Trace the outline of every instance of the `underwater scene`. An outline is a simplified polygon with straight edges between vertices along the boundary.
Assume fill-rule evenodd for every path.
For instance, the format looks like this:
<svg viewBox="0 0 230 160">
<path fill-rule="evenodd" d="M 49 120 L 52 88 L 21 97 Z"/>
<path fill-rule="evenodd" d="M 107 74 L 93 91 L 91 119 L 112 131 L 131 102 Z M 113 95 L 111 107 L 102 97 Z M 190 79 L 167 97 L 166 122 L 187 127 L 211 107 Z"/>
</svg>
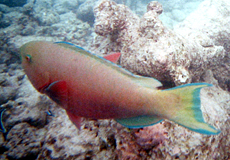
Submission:
<svg viewBox="0 0 230 160">
<path fill-rule="evenodd" d="M 161 0 L 157 1 L 145 0 L 0 0 L 0 160 L 7 160 L 123 160 L 170 160 L 174 159 L 185 160 L 230 160 L 230 154 L 230 0 Z"/>
</svg>

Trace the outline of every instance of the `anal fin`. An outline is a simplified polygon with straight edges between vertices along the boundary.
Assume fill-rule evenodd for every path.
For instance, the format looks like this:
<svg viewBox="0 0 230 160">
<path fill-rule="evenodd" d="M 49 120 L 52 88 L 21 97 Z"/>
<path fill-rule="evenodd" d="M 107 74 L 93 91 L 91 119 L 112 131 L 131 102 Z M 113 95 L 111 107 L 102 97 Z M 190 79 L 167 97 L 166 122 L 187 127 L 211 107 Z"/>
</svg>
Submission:
<svg viewBox="0 0 230 160">
<path fill-rule="evenodd" d="M 81 125 L 82 118 L 76 115 L 69 110 L 66 110 L 67 114 L 69 117 L 69 118 L 80 131 Z"/>
<path fill-rule="evenodd" d="M 149 116 L 143 115 L 145 116 L 131 117 L 131 118 L 115 119 L 115 120 L 122 125 L 128 128 L 140 128 L 156 124 L 162 121 L 163 119 L 156 116 Z"/>
</svg>

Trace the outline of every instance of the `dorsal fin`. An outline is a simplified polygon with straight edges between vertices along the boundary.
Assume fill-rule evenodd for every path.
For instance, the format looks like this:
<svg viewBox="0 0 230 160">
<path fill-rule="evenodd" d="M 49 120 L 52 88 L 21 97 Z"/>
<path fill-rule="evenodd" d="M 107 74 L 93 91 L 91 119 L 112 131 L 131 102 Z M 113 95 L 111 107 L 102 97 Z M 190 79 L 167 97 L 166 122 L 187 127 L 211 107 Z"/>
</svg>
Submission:
<svg viewBox="0 0 230 160">
<path fill-rule="evenodd" d="M 90 52 L 79 46 L 73 44 L 69 42 L 61 41 L 59 42 L 55 42 L 55 44 L 57 44 L 66 48 L 68 48 L 74 50 L 78 52 L 85 52 L 90 53 Z"/>
<path fill-rule="evenodd" d="M 84 53 L 82 54 L 87 54 L 92 56 L 92 55 L 100 59 L 105 59 L 110 61 L 114 63 L 114 62 L 118 61 L 119 57 L 120 57 L 121 53 L 115 53 L 107 55 L 103 57 L 101 57 L 97 55 L 93 54 L 86 50 L 81 47 L 75 45 L 71 43 L 62 41 L 63 42 L 54 42 L 57 44 L 64 47 L 69 48 L 76 51 L 77 52 Z M 148 77 L 144 77 L 136 75 L 131 74 L 130 72 L 123 69 L 121 72 L 128 75 L 132 77 L 132 80 L 139 84 L 140 85 L 144 87 L 155 89 L 156 89 L 161 86 L 162 86 L 161 82 L 153 78 Z"/>
<path fill-rule="evenodd" d="M 121 55 L 121 53 L 117 52 L 118 53 L 114 53 L 103 56 L 104 59 L 105 57 L 105 59 L 110 61 L 114 63 L 117 63 Z"/>
<path fill-rule="evenodd" d="M 106 55 L 102 57 L 101 57 L 98 55 L 92 54 L 92 53 L 88 51 L 83 48 L 68 42 L 62 41 L 60 42 L 54 42 L 57 44 L 66 48 L 72 49 L 73 50 L 77 52 L 88 54 L 91 54 L 98 57 L 103 58 L 110 61 L 114 63 L 117 63 L 118 59 L 119 60 L 121 53 L 119 53 L 119 52 Z"/>
</svg>

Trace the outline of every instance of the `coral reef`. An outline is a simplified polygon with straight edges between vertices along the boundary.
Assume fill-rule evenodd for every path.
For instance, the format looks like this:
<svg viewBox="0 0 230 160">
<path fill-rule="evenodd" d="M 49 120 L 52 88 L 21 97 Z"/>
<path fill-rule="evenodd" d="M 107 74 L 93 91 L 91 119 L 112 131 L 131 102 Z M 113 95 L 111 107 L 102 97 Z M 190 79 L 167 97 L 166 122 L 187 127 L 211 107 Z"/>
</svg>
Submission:
<svg viewBox="0 0 230 160">
<path fill-rule="evenodd" d="M 84 0 L 72 1 L 45 0 L 37 1 L 30 0 L 22 7 L 10 7 L 0 4 L 1 27 L 0 34 L 0 108 L 5 110 L 2 115 L 2 123 L 6 129 L 5 133 L 0 132 L 0 159 L 98 159 L 102 160 L 115 159 L 148 159 L 152 160 L 163 159 L 230 159 L 229 147 L 230 143 L 230 121 L 229 116 L 230 112 L 229 73 L 230 56 L 229 27 L 230 3 L 226 0 L 205 0 L 196 11 L 187 17 L 185 21 L 172 30 L 166 28 L 159 18 L 159 14 L 165 14 L 160 3 L 152 2 L 147 6 L 147 12 L 140 18 L 124 5 L 107 0 L 99 1 L 94 10 L 95 18 L 95 39 L 90 48 L 89 45 L 92 40 L 89 36 L 93 30 L 88 23 L 78 19 L 76 14 L 81 14 L 85 11 L 90 14 L 92 13 Z M 213 84 L 213 87 L 202 89 L 201 95 L 202 109 L 206 121 L 222 131 L 217 136 L 207 136 L 192 132 L 167 120 L 153 126 L 130 130 L 111 120 L 84 120 L 80 131 L 73 125 L 64 111 L 49 99 L 35 90 L 30 83 L 22 70 L 18 53 L 18 49 L 22 44 L 33 40 L 59 41 L 63 40 L 71 42 L 86 48 L 96 53 L 105 54 L 112 52 L 122 52 L 120 64 L 135 73 L 151 76 L 160 80 L 166 85 L 172 85 L 198 81 L 202 81 Z M 47 15 L 39 16 L 42 9 Z M 169 1 L 167 6 L 172 6 L 173 2 Z M 81 11 L 74 11 L 82 6 Z M 50 15 L 54 15 L 53 21 Z M 178 8 L 179 4 L 173 8 Z"/>
<path fill-rule="evenodd" d="M 68 12 L 72 10 L 74 10 L 79 7 L 78 4 L 79 6 L 79 2 L 75 0 L 63 0 L 59 1 L 61 0 L 57 0 L 52 4 L 54 4 L 53 8 L 55 9 L 58 14 L 63 14 Z"/>
<path fill-rule="evenodd" d="M 21 46 L 14 47 L 15 43 L 18 44 L 17 41 L 21 41 L 23 42 L 26 40 L 40 39 L 54 41 L 70 41 L 80 46 L 87 48 L 88 46 L 87 40 L 90 39 L 88 35 L 91 35 L 92 29 L 87 22 L 83 22 L 79 19 L 76 16 L 75 10 L 78 9 L 78 2 L 74 1 L 53 1 L 49 0 L 45 1 L 41 0 L 42 1 L 30 1 L 19 9 L 8 7 L 2 4 L 0 6 L 0 28 L 2 28 L 0 31 L 0 45 L 4 47 L 9 44 L 11 48 L 16 48 Z M 32 36 L 29 39 L 28 36 Z M 39 36 L 41 38 L 36 38 Z"/>
<path fill-rule="evenodd" d="M 15 0 L 0 0 L 0 3 L 3 4 L 7 5 L 7 6 L 11 7 L 24 6 L 22 5 L 26 4 L 27 0 L 19 0 L 21 1 Z"/>
<path fill-rule="evenodd" d="M 195 41 L 190 41 L 177 34 L 164 26 L 158 17 L 162 9 L 160 5 L 155 2 L 150 2 L 148 6 L 147 5 L 148 11 L 140 19 L 134 14 L 127 7 L 108 0 L 104 0 L 94 8 L 95 16 L 95 32 L 101 36 L 96 37 L 95 46 L 95 50 L 99 46 L 98 52 L 106 53 L 111 50 L 122 52 L 121 63 L 122 66 L 135 73 L 153 77 L 161 81 L 167 82 L 174 82 L 176 85 L 184 83 L 188 83 L 194 81 L 199 81 L 199 79 L 193 79 L 201 76 L 207 68 L 213 67 L 209 64 L 213 64 L 220 65 L 217 63 L 222 61 L 225 55 L 224 47 L 214 45 L 211 40 L 207 40 L 205 46 Z M 102 42 L 107 44 L 100 45 Z"/>
<path fill-rule="evenodd" d="M 77 11 L 77 18 L 81 19 L 82 21 L 87 22 L 91 25 L 95 24 L 94 23 L 94 18 L 95 20 L 94 16 L 93 9 L 95 5 L 96 0 L 86 0 L 85 2 L 80 5 Z"/>
<path fill-rule="evenodd" d="M 214 45 L 223 46 L 226 53 L 224 59 L 221 64 L 217 64 L 214 62 L 211 63 L 212 67 L 210 67 L 213 73 L 215 78 L 219 81 L 219 85 L 224 89 L 230 91 L 230 83 L 229 79 L 230 71 L 230 42 L 229 38 L 230 32 L 229 27 L 230 29 L 230 17 L 227 15 L 230 15 L 230 11 L 229 9 L 230 5 L 229 1 L 225 0 L 219 1 L 215 0 L 211 4 L 210 1 L 205 1 L 200 5 L 198 9 L 188 16 L 184 22 L 175 27 L 175 31 L 179 34 L 188 39 L 199 42 L 203 47 L 209 48 Z"/>
<path fill-rule="evenodd" d="M 5 149 L 3 156 L 18 158 L 49 159 L 66 159 L 70 158 L 77 159 L 85 159 L 89 158 L 94 159 L 159 159 L 174 158 L 189 159 L 193 158 L 204 159 L 222 159 L 229 156 L 228 149 L 230 142 L 228 141 L 229 130 L 228 126 L 230 123 L 229 119 L 226 119 L 226 110 L 229 110 L 229 102 L 225 101 L 230 98 L 229 93 L 223 91 L 217 87 L 209 88 L 202 91 L 202 102 L 204 114 L 208 122 L 213 124 L 222 130 L 222 134 L 215 136 L 207 136 L 192 132 L 182 127 L 168 121 L 164 121 L 159 124 L 141 129 L 130 130 L 121 126 L 112 120 L 105 120 L 91 121 L 85 120 L 80 131 L 72 124 L 64 110 L 55 105 L 48 99 L 41 95 L 29 84 L 28 80 L 25 76 L 21 82 L 21 89 L 23 97 L 16 99 L 18 102 L 24 99 L 24 103 L 20 102 L 20 105 L 15 105 L 13 109 L 8 109 L 4 117 L 4 124 L 8 131 L 6 139 L 2 138 L 1 148 Z M 216 82 L 212 75 L 207 73 L 204 77 L 210 83 Z M 14 115 L 9 112 L 17 112 L 20 118 L 13 123 Z M 48 116 L 46 113 L 48 106 L 54 116 Z M 40 119 L 35 119 L 29 120 L 29 118 L 40 114 Z M 25 112 L 30 115 L 25 117 Z M 26 104 L 26 108 L 22 107 Z"/>
<path fill-rule="evenodd" d="M 20 159 L 21 158 L 32 159 L 36 158 L 38 153 L 41 152 L 42 141 L 40 140 L 44 139 L 45 134 L 45 130 L 44 128 L 40 129 L 34 128 L 36 127 L 31 126 L 27 123 L 20 123 L 11 128 L 11 129 L 7 135 L 6 140 L 8 141 L 5 146 L 5 149 L 8 151 L 4 152 L 8 155 L 8 158 Z"/>
</svg>

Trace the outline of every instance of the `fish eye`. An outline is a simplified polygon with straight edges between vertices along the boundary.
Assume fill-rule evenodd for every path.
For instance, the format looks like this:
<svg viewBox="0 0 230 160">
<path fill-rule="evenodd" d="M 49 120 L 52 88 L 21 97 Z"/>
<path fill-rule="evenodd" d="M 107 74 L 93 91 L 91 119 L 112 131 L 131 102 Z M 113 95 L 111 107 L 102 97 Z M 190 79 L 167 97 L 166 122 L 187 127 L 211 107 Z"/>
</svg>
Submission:
<svg viewBox="0 0 230 160">
<path fill-rule="evenodd" d="M 32 59 L 31 55 L 26 55 L 25 58 L 28 62 L 31 62 L 31 57 Z"/>
</svg>

